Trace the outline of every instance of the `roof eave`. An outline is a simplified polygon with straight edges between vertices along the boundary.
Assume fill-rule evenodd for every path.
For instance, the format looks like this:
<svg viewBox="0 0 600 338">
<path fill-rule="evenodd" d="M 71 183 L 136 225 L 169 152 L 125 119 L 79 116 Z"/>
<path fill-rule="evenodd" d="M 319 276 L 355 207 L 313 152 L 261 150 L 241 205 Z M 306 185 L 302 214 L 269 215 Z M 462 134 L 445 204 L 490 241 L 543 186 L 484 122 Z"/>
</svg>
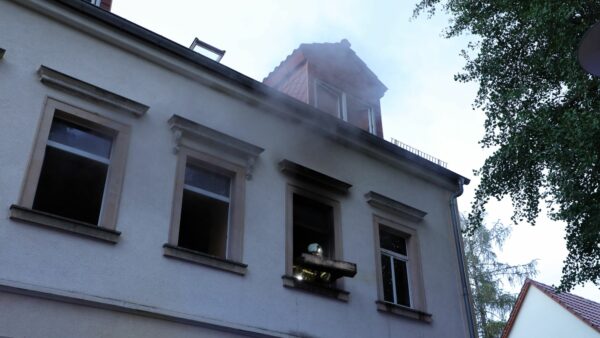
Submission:
<svg viewBox="0 0 600 338">
<path fill-rule="evenodd" d="M 296 111 L 303 112 L 296 117 L 301 118 L 305 116 L 310 119 L 330 119 L 329 124 L 336 125 L 336 132 L 344 136 L 366 144 L 397 158 L 405 160 L 455 182 L 463 180 L 464 184 L 469 184 L 470 180 L 448 169 L 427 160 L 363 130 L 322 112 L 314 107 L 293 98 L 283 93 L 196 52 L 169 39 L 110 12 L 104 10 L 80 0 L 53 0 L 67 7 L 119 30 L 137 39 L 166 51 L 171 54 L 196 64 L 210 72 L 222 78 L 233 82 L 263 97 L 267 97 Z"/>
</svg>

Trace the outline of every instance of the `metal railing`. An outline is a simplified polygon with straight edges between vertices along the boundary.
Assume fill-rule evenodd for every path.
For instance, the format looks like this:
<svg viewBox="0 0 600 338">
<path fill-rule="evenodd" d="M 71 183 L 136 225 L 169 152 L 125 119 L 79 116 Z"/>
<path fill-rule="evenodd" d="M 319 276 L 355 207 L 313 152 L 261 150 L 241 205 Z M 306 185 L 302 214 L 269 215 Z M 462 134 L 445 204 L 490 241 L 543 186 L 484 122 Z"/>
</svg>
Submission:
<svg viewBox="0 0 600 338">
<path fill-rule="evenodd" d="M 406 150 L 427 160 L 441 166 L 445 168 L 447 167 L 447 163 L 438 158 L 435 157 L 419 150 L 400 141 L 392 137 L 390 142 L 401 148 Z"/>
</svg>

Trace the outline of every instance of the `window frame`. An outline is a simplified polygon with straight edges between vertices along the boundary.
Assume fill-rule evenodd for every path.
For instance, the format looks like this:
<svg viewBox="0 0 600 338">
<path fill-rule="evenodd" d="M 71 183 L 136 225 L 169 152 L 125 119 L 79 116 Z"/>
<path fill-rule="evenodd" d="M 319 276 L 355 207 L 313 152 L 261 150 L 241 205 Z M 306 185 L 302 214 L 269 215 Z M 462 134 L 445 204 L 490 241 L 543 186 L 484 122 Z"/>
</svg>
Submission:
<svg viewBox="0 0 600 338">
<path fill-rule="evenodd" d="M 332 208 L 333 218 L 333 237 L 332 241 L 333 245 L 333 257 L 330 259 L 341 260 L 343 251 L 342 248 L 341 225 L 341 207 L 339 201 L 332 198 L 321 192 L 315 192 L 314 189 L 310 190 L 294 184 L 288 184 L 286 194 L 286 268 L 285 273 L 289 276 L 293 276 L 293 245 L 294 241 L 293 236 L 294 226 L 293 211 L 293 199 L 294 195 L 299 195 L 330 207 Z"/>
<path fill-rule="evenodd" d="M 209 258 L 213 257 L 219 260 L 226 261 L 241 262 L 243 250 L 243 225 L 245 194 L 246 168 L 202 152 L 187 148 L 181 148 L 178 152 L 178 156 L 170 228 L 168 244 L 173 247 L 179 248 L 178 244 L 180 227 L 181 213 L 183 202 L 183 195 L 185 184 L 185 170 L 188 165 L 199 167 L 226 176 L 230 178 L 230 195 L 227 230 L 226 247 L 226 256 L 222 257 L 214 256 L 209 254 L 187 249 L 188 251 L 197 253 L 205 258 Z"/>
<path fill-rule="evenodd" d="M 372 134 L 376 134 L 377 132 L 376 119 L 373 105 L 366 101 L 348 93 L 324 81 L 319 79 L 315 79 L 314 92 L 314 104 L 317 109 L 320 109 L 318 104 L 319 92 L 319 87 L 323 87 L 327 90 L 337 93 L 339 97 L 339 112 L 337 117 L 344 121 L 349 123 L 347 114 L 347 100 L 348 96 L 351 96 L 353 100 L 365 104 L 368 108 L 367 118 L 369 124 L 368 128 L 368 132 Z"/>
<path fill-rule="evenodd" d="M 409 251 L 411 244 L 411 237 L 414 238 L 414 237 L 403 232 L 399 232 L 380 223 L 378 235 L 381 235 L 381 231 L 385 231 L 393 236 L 401 238 L 405 241 L 405 245 L 407 249 L 407 255 L 402 255 L 401 253 L 390 250 L 389 249 L 381 248 L 381 241 L 378 242 L 380 246 L 379 251 L 380 261 L 382 256 L 388 257 L 391 263 L 392 288 L 394 301 L 390 303 L 400 306 L 413 307 L 413 283 L 412 278 L 413 273 L 410 268 L 413 263 L 410 258 L 411 254 Z M 402 261 L 406 264 L 407 270 L 407 279 L 406 281 L 408 285 L 408 301 L 410 305 L 406 306 L 398 303 L 398 291 L 395 286 L 397 277 L 394 268 L 394 260 Z M 383 292 L 383 272 L 381 283 Z M 384 299 L 383 294 L 380 299 Z M 380 270 L 382 264 L 379 264 Z M 389 229 L 383 230 L 384 227 Z"/>
<path fill-rule="evenodd" d="M 345 102 L 346 104 L 346 93 L 337 88 L 321 80 L 316 79 L 315 83 L 315 107 L 321 109 L 319 106 L 319 89 L 322 88 L 326 90 L 336 94 L 338 98 L 338 108 L 337 117 L 347 122 Z"/>
<path fill-rule="evenodd" d="M 131 130 L 130 126 L 101 115 L 47 96 L 38 127 L 30 159 L 25 176 L 21 196 L 15 210 L 20 210 L 21 216 L 28 212 L 35 214 L 36 221 L 29 219 L 21 219 L 32 223 L 47 225 L 64 230 L 75 232 L 95 238 L 93 229 L 106 230 L 118 236 L 117 227 L 118 212 L 124 177 Z M 111 151 L 106 180 L 105 182 L 98 224 L 92 224 L 32 209 L 40 178 L 51 126 L 55 118 L 103 133 L 112 137 Z M 107 241 L 114 242 L 118 241 L 113 237 Z M 91 231 L 79 231 L 78 228 L 90 230 Z M 60 227 L 63 222 L 71 223 Z"/>
<path fill-rule="evenodd" d="M 422 266 L 418 233 L 415 225 L 405 220 L 394 220 L 374 214 L 373 219 L 374 246 L 377 281 L 377 292 L 378 300 L 376 301 L 378 310 L 392 313 L 427 322 L 431 322 L 431 314 L 426 312 L 426 302 L 422 270 Z M 389 251 L 380 247 L 380 231 L 383 226 L 394 235 L 404 238 L 406 242 L 407 252 L 406 257 L 410 306 L 406 306 L 399 304 L 386 301 L 384 297 L 382 268 L 381 257 L 382 253 L 389 256 Z"/>
<path fill-rule="evenodd" d="M 284 287 L 295 289 L 294 288 L 346 302 L 349 301 L 349 292 L 344 289 L 344 280 L 341 278 L 333 282 L 331 286 L 321 285 L 298 280 L 293 274 L 293 267 L 294 263 L 293 250 L 294 238 L 293 199 L 294 195 L 299 195 L 331 207 L 333 214 L 333 256 L 329 259 L 338 260 L 343 260 L 342 221 L 341 203 L 332 197 L 331 191 L 320 189 L 309 184 L 293 180 L 286 185 L 285 212 L 285 273 L 282 277 Z"/>
<path fill-rule="evenodd" d="M 245 200 L 245 187 L 246 181 L 251 179 L 256 161 L 264 149 L 178 115 L 174 115 L 167 121 L 174 136 L 174 152 L 177 156 L 172 209 L 167 243 L 163 244 L 163 252 L 164 256 L 231 272 L 241 275 L 245 275 L 247 271 L 247 265 L 242 263 L 243 255 Z M 231 200 L 229 221 L 230 235 L 228 239 L 226 258 L 219 257 L 188 249 L 178 246 L 180 221 L 183 198 L 183 189 L 185 182 L 185 169 L 188 162 L 194 165 L 206 168 L 210 171 L 224 174 L 232 177 L 230 195 Z"/>
</svg>

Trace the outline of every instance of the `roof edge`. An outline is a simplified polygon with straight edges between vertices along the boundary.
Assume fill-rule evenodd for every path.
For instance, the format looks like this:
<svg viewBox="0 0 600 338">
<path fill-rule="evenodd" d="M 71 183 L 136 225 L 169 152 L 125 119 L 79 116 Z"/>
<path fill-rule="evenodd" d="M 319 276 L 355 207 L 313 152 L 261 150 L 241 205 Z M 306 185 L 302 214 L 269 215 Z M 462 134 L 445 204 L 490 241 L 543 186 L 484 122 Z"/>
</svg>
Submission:
<svg viewBox="0 0 600 338">
<path fill-rule="evenodd" d="M 332 134 L 340 135 L 382 152 L 386 155 L 393 157 L 398 160 L 404 160 L 416 166 L 427 170 L 447 179 L 453 180 L 456 184 L 462 179 L 465 185 L 470 183 L 469 179 L 397 146 L 381 138 L 327 114 L 278 90 L 258 81 L 200 54 L 161 35 L 117 15 L 79 0 L 52 0 L 55 2 L 109 26 L 143 42 L 165 51 L 172 55 L 183 59 L 199 66 L 215 75 L 227 80 L 276 103 L 286 106 L 296 113 L 294 117 L 309 120 L 322 119 L 328 124 L 320 129 L 332 129 L 327 127 L 334 126 Z"/>
<path fill-rule="evenodd" d="M 501 338 L 507 338 L 511 331 L 517 316 L 521 308 L 523 302 L 529 290 L 531 283 L 531 281 L 528 277 L 522 287 L 516 302 L 515 303 L 502 333 Z"/>
</svg>

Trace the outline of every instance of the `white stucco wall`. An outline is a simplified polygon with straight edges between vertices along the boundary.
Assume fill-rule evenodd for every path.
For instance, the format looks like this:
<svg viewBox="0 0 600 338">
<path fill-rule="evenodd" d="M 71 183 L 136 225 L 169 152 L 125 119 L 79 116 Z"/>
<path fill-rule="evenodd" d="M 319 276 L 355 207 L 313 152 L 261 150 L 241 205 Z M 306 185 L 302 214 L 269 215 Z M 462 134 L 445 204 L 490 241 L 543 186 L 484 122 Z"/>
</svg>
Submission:
<svg viewBox="0 0 600 338">
<path fill-rule="evenodd" d="M 508 338 L 534 338 L 538 337 L 549 338 L 596 338 L 600 337 L 599 333 L 534 286 L 530 286 Z"/>
<path fill-rule="evenodd" d="M 0 63 L 0 268 L 0 281 L 9 281 L 115 300 L 277 332 L 305 334 L 312 337 L 398 337 L 467 337 L 466 322 L 459 280 L 459 271 L 452 237 L 449 204 L 451 191 L 331 140 L 295 121 L 290 121 L 259 105 L 251 105 L 197 81 L 202 78 L 219 82 L 197 67 L 177 60 L 172 62 L 190 71 L 193 80 L 139 56 L 115 47 L 115 43 L 140 44 L 106 27 L 99 28 L 105 35 L 118 36 L 121 42 L 108 43 L 9 1 L 0 1 L 0 46 L 8 51 Z M 117 227 L 122 233 L 119 244 L 111 245 L 40 227 L 8 220 L 9 206 L 18 202 L 36 134 L 36 130 L 46 97 L 51 97 L 130 125 L 132 130 Z M 166 258 L 162 254 L 162 246 L 168 239 L 176 161 L 173 151 L 173 136 L 166 122 L 174 113 L 266 149 L 257 160 L 252 180 L 246 182 L 246 203 L 243 260 L 248 266 L 248 275 L 242 276 Z M 285 272 L 285 193 L 288 180 L 278 169 L 277 163 L 285 158 L 353 184 L 350 195 L 337 197 L 341 205 L 343 259 L 358 264 L 358 273 L 355 278 L 344 280 L 344 286 L 351 294 L 347 303 L 282 287 L 281 277 Z M 377 285 L 372 223 L 374 210 L 365 201 L 363 195 L 372 190 L 429 213 L 418 227 L 427 311 L 434 315 L 430 324 L 376 311 Z M 36 73 L 41 64 L 150 106 L 147 115 L 137 118 L 43 85 Z M 37 332 L 56 332 L 55 321 L 36 321 L 32 324 L 24 315 L 32 305 L 0 292 L 0 317 L 10 318 L 0 330 L 0 335 L 51 337 Z M 74 311 L 57 306 L 53 316 L 69 318 Z M 153 58 L 172 58 L 141 44 Z M 74 16 L 63 10 L 61 15 Z"/>
</svg>

